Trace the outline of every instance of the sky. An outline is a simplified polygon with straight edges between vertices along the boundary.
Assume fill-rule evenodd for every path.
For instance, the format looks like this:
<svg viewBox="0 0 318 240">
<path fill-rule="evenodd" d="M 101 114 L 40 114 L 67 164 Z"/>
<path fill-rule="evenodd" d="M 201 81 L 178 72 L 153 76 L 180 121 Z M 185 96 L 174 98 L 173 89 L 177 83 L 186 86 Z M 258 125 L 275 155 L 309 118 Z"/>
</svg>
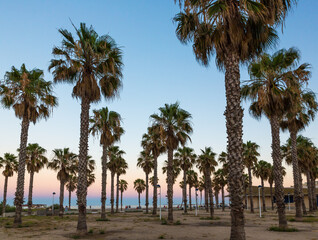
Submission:
<svg viewBox="0 0 318 240">
<path fill-rule="evenodd" d="M 126 153 L 125 158 L 129 166 L 127 174 L 121 177 L 127 180 L 129 185 L 126 196 L 134 198 L 138 195 L 133 189 L 133 180 L 145 177 L 142 169 L 136 167 L 136 161 L 141 150 L 140 142 L 149 125 L 149 116 L 166 103 L 180 102 L 180 106 L 191 113 L 194 131 L 191 137 L 192 141 L 188 146 L 193 147 L 197 155 L 205 146 L 211 146 L 216 153 L 220 153 L 226 149 L 226 133 L 224 112 L 225 100 L 224 73 L 217 70 L 213 57 L 209 67 L 204 67 L 195 60 L 191 45 L 181 45 L 175 34 L 176 25 L 172 20 L 179 9 L 173 0 L 140 0 L 136 1 L 126 0 L 115 1 L 105 0 L 83 1 L 85 0 L 53 1 L 34 0 L 24 1 L 13 0 L 11 1 L 0 1 L 2 12 L 0 16 L 0 79 L 14 66 L 19 68 L 24 62 L 29 69 L 38 68 L 44 70 L 46 80 L 52 81 L 52 74 L 47 71 L 53 46 L 60 46 L 62 38 L 58 32 L 58 28 L 65 28 L 74 33 L 71 21 L 77 26 L 82 22 L 93 26 L 99 35 L 109 34 L 122 49 L 124 66 L 123 73 L 123 87 L 120 97 L 109 102 L 104 100 L 97 104 L 92 104 L 91 110 L 106 107 L 121 114 L 125 133 L 119 145 Z M 59 105 L 47 121 L 42 120 L 35 125 L 30 125 L 28 143 L 38 143 L 47 150 L 47 158 L 52 159 L 52 149 L 68 147 L 74 152 L 78 153 L 80 121 L 80 102 L 71 96 L 72 86 L 64 84 L 54 85 L 54 93 L 58 97 Z M 318 61 L 317 57 L 318 47 L 317 43 L 318 35 L 317 26 L 318 16 L 315 10 L 318 6 L 318 0 L 301 1 L 288 16 L 283 31 L 279 28 L 280 41 L 276 48 L 268 52 L 272 53 L 282 48 L 298 47 L 302 54 L 301 64 L 305 62 L 312 64 L 312 76 L 308 87 L 318 93 L 317 73 Z M 260 145 L 260 159 L 272 162 L 270 125 L 267 119 L 257 121 L 248 114 L 248 103 L 242 103 L 244 110 L 243 141 L 251 140 Z M 13 111 L 0 107 L 0 156 L 7 152 L 16 154 L 20 138 L 20 120 L 16 118 Z M 59 193 L 59 183 L 56 178 L 56 172 L 45 169 L 34 176 L 34 196 L 40 200 L 51 198 L 53 191 Z M 89 153 L 96 161 L 96 182 L 88 189 L 88 198 L 99 198 L 101 189 L 101 170 L 100 159 L 102 151 L 98 139 L 89 136 Z M 316 120 L 302 134 L 318 145 L 318 125 Z M 159 159 L 159 177 L 163 192 L 166 191 L 165 177 L 160 170 L 167 155 L 163 154 Z M 8 198 L 11 203 L 16 185 L 16 174 L 9 181 Z M 291 168 L 287 166 L 287 174 L 283 182 L 286 187 L 293 185 Z M 245 66 L 241 66 L 241 81 L 249 79 Z M 3 195 L 3 176 L 0 175 L 0 200 Z M 25 176 L 25 196 L 27 197 L 29 174 Z M 288 137 L 288 133 L 281 133 L 281 142 L 284 143 Z M 176 183 L 175 196 L 181 196 L 181 190 Z M 107 196 L 109 196 L 110 179 L 108 174 Z M 254 178 L 254 184 L 258 185 L 261 181 Z"/>
</svg>

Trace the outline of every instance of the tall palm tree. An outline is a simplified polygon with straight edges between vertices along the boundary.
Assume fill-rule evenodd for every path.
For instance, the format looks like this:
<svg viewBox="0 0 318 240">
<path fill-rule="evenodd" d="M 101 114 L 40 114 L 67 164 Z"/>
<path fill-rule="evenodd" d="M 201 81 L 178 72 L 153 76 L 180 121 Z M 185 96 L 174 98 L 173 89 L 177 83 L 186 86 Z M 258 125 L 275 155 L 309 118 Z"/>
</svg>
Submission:
<svg viewBox="0 0 318 240">
<path fill-rule="evenodd" d="M 140 179 L 136 179 L 134 182 L 134 189 L 137 191 L 138 195 L 139 208 L 141 208 L 140 199 L 140 194 L 144 191 L 146 187 L 145 182 L 144 180 L 139 178 Z"/>
<path fill-rule="evenodd" d="M 195 171 L 190 169 L 186 172 L 187 178 L 187 183 L 189 187 L 189 199 L 190 211 L 192 211 L 192 202 L 191 191 L 192 187 L 193 187 L 197 184 L 198 180 L 198 175 Z"/>
<path fill-rule="evenodd" d="M 154 180 L 152 184 L 154 188 L 153 189 L 153 210 L 152 214 L 155 215 L 157 214 L 157 200 L 158 192 L 157 194 L 158 176 L 158 158 L 161 153 L 165 152 L 165 147 L 160 137 L 159 128 L 155 127 L 148 127 L 147 132 L 147 133 L 142 136 L 142 140 L 141 145 L 144 149 L 146 149 L 152 153 L 153 157 L 154 173 L 153 180 Z"/>
<path fill-rule="evenodd" d="M 175 159 L 177 159 L 181 168 L 183 171 L 183 183 L 187 183 L 187 171 L 188 171 L 192 168 L 194 163 L 195 163 L 196 157 L 196 156 L 193 149 L 188 147 L 184 147 L 182 148 L 178 148 L 176 153 L 174 155 Z M 183 184 L 183 197 L 184 209 L 184 213 L 187 213 L 187 197 L 186 184 Z M 190 205 L 190 210 L 192 210 L 191 201 L 189 197 Z"/>
<path fill-rule="evenodd" d="M 69 174 L 69 177 L 67 182 L 65 186 L 66 186 L 66 188 L 69 192 L 69 209 L 71 209 L 71 199 L 72 195 L 71 197 L 72 192 L 76 190 L 77 186 L 77 176 L 74 174 Z"/>
<path fill-rule="evenodd" d="M 114 214 L 114 182 L 115 174 L 116 174 L 118 170 L 118 166 L 120 166 L 120 162 L 123 160 L 122 155 L 126 153 L 122 150 L 120 150 L 118 146 L 110 146 L 108 150 L 108 156 L 110 160 L 107 164 L 107 168 L 110 170 L 111 174 L 111 214 Z"/>
<path fill-rule="evenodd" d="M 146 151 L 142 151 L 141 153 L 140 151 L 140 156 L 137 160 L 137 166 L 141 168 L 142 168 L 145 173 L 146 181 L 145 180 L 146 188 L 146 213 L 148 214 L 149 196 L 149 175 L 151 172 L 154 166 L 153 163 L 153 156 L 148 153 L 150 152 Z"/>
<path fill-rule="evenodd" d="M 298 67 L 289 71 L 287 78 L 292 80 L 291 89 L 292 93 L 291 102 L 292 107 L 288 109 L 288 111 L 285 116 L 281 124 L 282 130 L 289 130 L 292 147 L 291 149 L 292 153 L 293 174 L 294 186 L 294 193 L 296 213 L 295 217 L 299 220 L 302 218 L 302 213 L 301 209 L 302 203 L 302 195 L 300 183 L 299 166 L 297 156 L 297 136 L 298 132 L 302 130 L 313 120 L 318 109 L 318 104 L 315 98 L 316 98 L 315 93 L 308 89 L 304 89 L 306 86 L 309 79 L 311 73 L 309 70 L 309 64 L 303 64 Z"/>
<path fill-rule="evenodd" d="M 119 189 L 121 193 L 121 211 L 123 210 L 122 206 L 123 207 L 122 203 L 123 197 L 123 192 L 127 190 L 128 188 L 128 184 L 126 180 L 122 179 L 120 179 L 119 184 Z"/>
<path fill-rule="evenodd" d="M 279 218 L 279 225 L 282 229 L 287 227 L 287 222 L 285 212 L 285 208 L 283 186 L 283 178 L 281 173 L 282 167 L 282 159 L 280 149 L 280 121 L 290 106 L 291 98 L 290 89 L 291 81 L 289 77 L 289 70 L 295 65 L 299 58 L 298 51 L 292 48 L 287 50 L 283 49 L 278 51 L 272 55 L 264 54 L 249 65 L 249 73 L 251 78 L 242 88 L 242 93 L 243 99 L 250 99 L 252 102 L 250 108 L 250 113 L 258 120 L 263 114 L 269 119 L 271 127 L 272 143 L 272 152 L 274 175 L 276 204 Z"/>
<path fill-rule="evenodd" d="M 270 167 L 268 178 L 268 182 L 270 186 L 270 192 L 271 206 L 272 210 L 274 210 L 274 206 L 273 191 L 274 176 L 273 171 L 273 167 L 269 162 L 269 169 Z"/>
<path fill-rule="evenodd" d="M 263 160 L 260 160 L 260 161 L 255 164 L 254 163 L 253 171 L 254 175 L 259 178 L 261 179 L 262 193 L 262 197 L 263 211 L 266 212 L 265 197 L 264 185 L 264 181 L 268 180 L 268 178 L 270 174 L 271 169 L 271 165 L 267 162 Z"/>
<path fill-rule="evenodd" d="M 116 212 L 119 212 L 119 180 L 120 182 L 119 178 L 121 175 L 126 174 L 126 170 L 128 167 L 128 165 L 126 161 L 121 156 L 118 160 L 118 163 L 116 173 L 117 178 L 116 191 Z"/>
<path fill-rule="evenodd" d="M 249 186 L 249 178 L 248 174 L 243 174 L 244 189 L 245 203 L 245 208 L 247 208 L 248 201 L 247 194 L 247 189 Z"/>
<path fill-rule="evenodd" d="M 101 94 L 107 99 L 113 98 L 117 95 L 122 84 L 122 54 L 121 49 L 117 47 L 116 42 L 108 35 L 99 36 L 92 26 L 88 28 L 85 23 L 81 23 L 79 30 L 73 25 L 76 32 L 76 40 L 72 33 L 65 29 L 59 29 L 59 33 L 63 36 L 62 46 L 53 48 L 52 53 L 55 58 L 51 60 L 49 70 L 53 70 L 54 82 L 65 82 L 74 85 L 72 96 L 81 99 L 81 118 L 80 133 L 79 156 L 79 166 L 77 196 L 79 214 L 78 218 L 77 231 L 83 233 L 87 232 L 86 216 L 87 176 L 87 168 L 86 164 L 88 148 L 89 124 L 89 114 L 90 104 L 101 100 Z"/>
<path fill-rule="evenodd" d="M 63 217 L 64 211 L 64 203 L 63 205 L 64 199 L 64 187 L 69 178 L 69 174 L 70 168 L 74 165 L 74 161 L 76 161 L 77 157 L 77 155 L 73 153 L 68 149 L 70 148 L 65 148 L 63 149 L 55 149 L 53 150 L 54 156 L 52 160 L 47 164 L 48 168 L 57 171 L 57 178 L 60 182 L 59 210 L 59 216 Z"/>
<path fill-rule="evenodd" d="M 221 189 L 222 201 L 222 211 L 225 211 L 225 198 L 224 189 L 227 184 L 228 179 L 227 181 L 228 176 L 227 171 L 223 168 L 219 168 L 214 174 L 214 178 L 218 185 L 220 185 Z"/>
<path fill-rule="evenodd" d="M 172 173 L 172 181 L 174 185 L 181 171 L 181 168 L 180 168 L 178 160 L 174 158 L 173 160 Z M 168 160 L 165 160 L 164 162 L 164 166 L 162 168 L 163 174 L 166 174 L 168 171 Z M 168 184 L 168 176 L 166 179 L 166 183 Z"/>
<path fill-rule="evenodd" d="M 102 179 L 101 202 L 101 219 L 106 219 L 106 210 L 105 206 L 106 202 L 106 198 L 107 164 L 107 152 L 109 147 L 116 142 L 119 141 L 121 136 L 125 132 L 121 126 L 121 117 L 118 113 L 113 111 L 109 111 L 107 107 L 99 110 L 94 110 L 93 112 L 94 116 L 90 118 L 91 126 L 89 130 L 93 136 L 100 135 L 100 144 L 103 148 L 102 159 Z"/>
<path fill-rule="evenodd" d="M 213 199 L 212 185 L 211 178 L 211 173 L 215 171 L 215 167 L 217 166 L 217 162 L 215 159 L 216 153 L 213 152 L 211 147 L 205 147 L 204 151 L 201 148 L 201 153 L 198 158 L 197 161 L 197 166 L 202 173 L 204 174 L 205 178 L 205 189 L 208 190 L 209 199 L 210 205 L 210 217 L 213 218 L 214 216 L 214 209 L 213 204 L 214 206 Z"/>
<path fill-rule="evenodd" d="M 52 83 L 43 79 L 43 71 L 39 69 L 27 70 L 23 63 L 20 69 L 13 67 L 12 66 L 11 71 L 6 72 L 5 77 L 0 83 L 0 97 L 1 105 L 7 108 L 13 108 L 17 117 L 22 120 L 21 127 L 20 146 L 17 185 L 14 203 L 16 207 L 16 212 L 14 222 L 17 225 L 22 223 L 21 215 L 22 209 L 22 205 L 24 201 L 24 184 L 25 180 L 24 177 L 25 173 L 26 153 L 29 125 L 31 121 L 34 124 L 42 118 L 47 119 L 52 111 L 53 107 L 57 106 L 57 101 L 56 97 L 52 95 Z"/>
<path fill-rule="evenodd" d="M 26 147 L 27 154 L 26 163 L 28 172 L 30 173 L 29 193 L 28 196 L 28 214 L 31 215 L 32 201 L 33 184 L 34 178 L 34 173 L 38 173 L 41 169 L 45 167 L 48 161 L 44 154 L 46 153 L 46 149 L 43 148 L 36 143 L 32 144 L 28 144 L 27 149 Z"/>
<path fill-rule="evenodd" d="M 192 42 L 193 50 L 198 61 L 207 67 L 212 55 L 216 52 L 216 62 L 218 67 L 225 70 L 225 81 L 227 104 L 225 113 L 228 138 L 229 172 L 229 190 L 231 198 L 232 225 L 231 229 L 231 239 L 245 239 L 243 204 L 243 189 L 242 176 L 243 172 L 242 157 L 242 125 L 243 111 L 240 104 L 240 63 L 244 63 L 257 55 L 265 48 L 272 45 L 277 37 L 272 27 L 283 22 L 287 11 L 291 6 L 293 0 L 284 0 L 280 1 L 272 0 L 265 1 L 257 0 L 251 1 L 241 0 L 237 1 L 231 0 L 227 1 L 209 0 L 179 0 L 180 7 L 184 9 L 181 13 L 177 14 L 174 20 L 177 24 L 176 34 L 179 39 L 182 43 Z"/>
<path fill-rule="evenodd" d="M 257 162 L 257 157 L 260 156 L 259 151 L 258 153 L 259 145 L 254 142 L 248 141 L 245 143 L 243 143 L 243 160 L 244 166 L 248 169 L 249 183 L 249 191 L 250 205 L 250 209 L 251 213 L 254 213 L 253 199 L 252 184 L 252 169 Z"/>
<path fill-rule="evenodd" d="M 159 114 L 155 114 L 151 115 L 154 127 L 159 129 L 160 136 L 164 146 L 166 147 L 168 154 L 167 178 L 168 182 L 168 187 L 167 191 L 168 199 L 168 220 L 171 224 L 173 221 L 173 185 L 174 181 L 173 166 L 173 151 L 178 148 L 179 144 L 184 145 L 186 144 L 187 140 L 190 140 L 189 134 L 193 131 L 190 120 L 192 118 L 190 113 L 180 108 L 179 103 L 177 102 L 173 104 L 165 104 L 165 106 L 159 108 Z"/>
<path fill-rule="evenodd" d="M 3 159 L 1 156 L 0 159 L 0 167 L 1 165 L 4 169 L 2 173 L 5 178 L 4 187 L 3 200 L 2 205 L 3 203 L 2 212 L 2 217 L 5 217 L 6 199 L 7 195 L 8 179 L 8 178 L 13 176 L 14 172 L 16 172 L 18 168 L 18 164 L 17 157 L 14 155 L 9 153 L 5 153 Z"/>
<path fill-rule="evenodd" d="M 214 177 L 212 180 L 212 186 L 215 193 L 216 207 L 217 208 L 219 208 L 219 193 L 221 189 L 221 187 L 216 178 Z"/>
</svg>

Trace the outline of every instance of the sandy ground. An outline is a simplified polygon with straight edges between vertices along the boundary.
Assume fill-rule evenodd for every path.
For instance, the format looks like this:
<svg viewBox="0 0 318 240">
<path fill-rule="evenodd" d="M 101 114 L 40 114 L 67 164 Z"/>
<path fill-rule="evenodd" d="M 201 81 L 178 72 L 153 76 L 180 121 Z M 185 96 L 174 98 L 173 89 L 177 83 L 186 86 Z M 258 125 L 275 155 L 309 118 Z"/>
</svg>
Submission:
<svg viewBox="0 0 318 240">
<path fill-rule="evenodd" d="M 230 233 L 230 223 L 229 208 L 224 212 L 218 209 L 215 212 L 215 220 L 210 220 L 206 219 L 209 215 L 201 210 L 196 218 L 193 211 L 187 215 L 183 215 L 181 211 L 174 211 L 175 225 L 162 225 L 158 218 L 145 213 L 120 213 L 113 216 L 108 215 L 109 221 L 103 222 L 95 220 L 99 218 L 99 214 L 92 214 L 88 215 L 88 230 L 92 232 L 81 238 L 82 239 L 182 239 L 216 239 L 218 240 L 229 239 Z M 32 217 L 23 217 L 23 225 L 18 228 L 12 227 L 13 218 L 0 218 L 0 239 L 79 239 L 76 234 L 76 230 L 77 216 L 66 216 L 62 219 L 58 217 Z M 256 214 L 245 213 L 246 223 L 245 227 L 246 233 L 246 239 L 260 240 L 267 239 L 279 240 L 284 239 L 297 240 L 302 239 L 318 240 L 318 215 L 316 212 L 315 217 L 305 218 L 312 222 L 295 222 L 289 221 L 289 227 L 296 227 L 300 232 L 276 232 L 268 231 L 269 227 L 277 225 L 277 215 L 271 211 L 264 214 L 262 219 Z M 286 212 L 289 219 L 294 217 L 292 212 Z M 167 218 L 167 212 L 163 212 L 163 217 Z"/>
</svg>

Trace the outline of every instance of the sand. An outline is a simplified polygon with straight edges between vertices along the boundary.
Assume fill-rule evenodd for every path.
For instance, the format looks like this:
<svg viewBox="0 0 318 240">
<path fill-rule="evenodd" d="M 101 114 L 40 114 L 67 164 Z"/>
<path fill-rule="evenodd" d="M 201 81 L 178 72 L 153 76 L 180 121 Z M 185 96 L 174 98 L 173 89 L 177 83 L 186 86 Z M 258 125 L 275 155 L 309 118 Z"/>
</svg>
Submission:
<svg viewBox="0 0 318 240">
<path fill-rule="evenodd" d="M 158 217 L 154 217 L 149 214 L 141 213 L 120 213 L 113 216 L 108 215 L 109 221 L 95 221 L 99 218 L 99 214 L 88 214 L 88 229 L 90 233 L 80 239 L 182 239 L 216 239 L 218 240 L 229 239 L 230 233 L 230 221 L 229 208 L 223 213 L 219 208 L 215 212 L 215 220 L 205 219 L 210 216 L 201 210 L 196 217 L 194 210 L 187 215 L 183 215 L 181 211 L 174 211 L 175 225 L 162 225 Z M 58 217 L 24 217 L 22 228 L 12 228 L 12 218 L 0 218 L 0 239 L 79 239 L 76 234 L 77 216 L 66 216 L 62 219 Z M 318 239 L 318 215 L 316 212 L 315 217 L 307 218 L 314 222 L 293 222 L 289 221 L 289 227 L 297 228 L 300 232 L 276 232 L 268 231 L 269 227 L 277 225 L 277 214 L 272 211 L 263 214 L 264 218 L 259 218 L 258 213 L 253 214 L 245 213 L 246 221 L 246 239 L 260 240 L 263 239 L 271 239 L 275 240 L 288 239 L 293 240 Z M 294 217 L 292 212 L 286 212 L 289 219 Z M 163 217 L 167 218 L 167 212 L 163 212 Z"/>
</svg>

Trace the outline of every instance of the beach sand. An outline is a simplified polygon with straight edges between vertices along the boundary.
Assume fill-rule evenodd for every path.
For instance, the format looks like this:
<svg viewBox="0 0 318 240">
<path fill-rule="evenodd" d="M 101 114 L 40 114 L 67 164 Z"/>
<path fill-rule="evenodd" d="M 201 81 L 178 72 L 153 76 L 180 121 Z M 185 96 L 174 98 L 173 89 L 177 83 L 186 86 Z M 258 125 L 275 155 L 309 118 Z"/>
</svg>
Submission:
<svg viewBox="0 0 318 240">
<path fill-rule="evenodd" d="M 88 214 L 88 229 L 92 232 L 83 237 L 79 238 L 76 234 L 77 215 L 72 215 L 66 216 L 62 219 L 57 216 L 53 217 L 40 217 L 32 216 L 23 218 L 23 225 L 19 228 L 12 228 L 13 218 L 0 218 L 0 239 L 86 239 L 184 239 L 216 239 L 218 240 L 229 239 L 230 233 L 230 211 L 228 208 L 224 213 L 219 209 L 215 209 L 215 220 L 205 219 L 210 216 L 201 209 L 197 217 L 194 211 L 187 215 L 183 215 L 181 211 L 174 211 L 175 225 L 163 225 L 158 217 L 154 217 L 150 214 L 140 213 L 120 213 L 113 216 L 108 214 L 109 221 L 95 221 L 99 218 L 99 214 Z M 289 227 L 296 227 L 300 232 L 277 232 L 267 231 L 270 226 L 277 226 L 277 215 L 273 210 L 263 214 L 264 218 L 259 218 L 257 211 L 255 214 L 245 213 L 246 223 L 245 227 L 246 233 L 246 239 L 260 240 L 267 239 L 279 240 L 283 239 L 296 240 L 302 239 L 318 240 L 318 215 L 316 212 L 315 217 L 307 218 L 314 222 L 289 222 Z M 289 219 L 293 217 L 293 212 L 286 212 Z M 167 211 L 162 212 L 163 218 L 167 218 Z"/>
</svg>

